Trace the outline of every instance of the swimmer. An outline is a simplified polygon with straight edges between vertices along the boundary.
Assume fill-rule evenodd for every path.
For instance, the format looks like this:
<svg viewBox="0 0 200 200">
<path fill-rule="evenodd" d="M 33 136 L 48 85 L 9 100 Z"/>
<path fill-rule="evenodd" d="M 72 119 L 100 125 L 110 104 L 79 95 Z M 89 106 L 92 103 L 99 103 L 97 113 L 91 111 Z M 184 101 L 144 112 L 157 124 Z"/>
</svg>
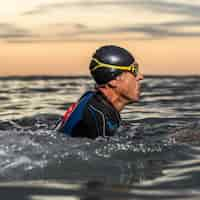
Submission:
<svg viewBox="0 0 200 200">
<path fill-rule="evenodd" d="M 139 101 L 140 97 L 140 81 L 143 80 L 143 75 L 139 71 L 139 67 L 132 54 L 125 49 L 118 46 L 110 45 L 109 45 L 98 48 L 92 57 L 89 68 L 90 68 L 90 72 L 96 83 L 94 91 L 89 91 L 82 95 L 78 102 L 73 104 L 69 107 L 56 127 L 56 130 L 73 137 L 86 137 L 94 139 L 100 136 L 103 137 L 113 136 L 120 124 L 121 119 L 120 116 L 120 111 L 122 111 L 125 106 L 131 103 Z"/>
</svg>

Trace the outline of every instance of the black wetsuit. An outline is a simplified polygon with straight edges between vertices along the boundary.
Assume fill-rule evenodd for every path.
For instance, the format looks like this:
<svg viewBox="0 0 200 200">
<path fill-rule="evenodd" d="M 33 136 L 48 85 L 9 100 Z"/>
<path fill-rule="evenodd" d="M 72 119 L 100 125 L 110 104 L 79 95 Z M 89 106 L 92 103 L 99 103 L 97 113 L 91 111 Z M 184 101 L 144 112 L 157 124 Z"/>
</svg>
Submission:
<svg viewBox="0 0 200 200">
<path fill-rule="evenodd" d="M 76 104 L 71 106 L 66 112 L 59 124 L 57 129 L 62 132 L 73 137 L 82 137 L 95 138 L 99 136 L 105 137 L 108 136 L 113 136 L 120 123 L 120 117 L 119 113 L 113 106 L 100 91 L 92 91 L 84 94 Z"/>
</svg>

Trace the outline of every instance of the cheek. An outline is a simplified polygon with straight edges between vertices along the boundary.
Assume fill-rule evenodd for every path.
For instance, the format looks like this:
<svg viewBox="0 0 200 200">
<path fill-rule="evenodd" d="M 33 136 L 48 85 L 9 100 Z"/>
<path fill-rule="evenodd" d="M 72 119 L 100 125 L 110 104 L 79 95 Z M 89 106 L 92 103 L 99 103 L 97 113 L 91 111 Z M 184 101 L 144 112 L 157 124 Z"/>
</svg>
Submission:
<svg viewBox="0 0 200 200">
<path fill-rule="evenodd" d="M 129 81 L 127 78 L 127 90 L 129 90 L 129 92 L 134 93 L 136 88 L 136 80 L 135 82 L 134 77 L 129 77 Z"/>
<path fill-rule="evenodd" d="M 129 96 L 132 95 L 130 96 L 135 96 L 136 88 L 136 81 L 134 77 L 133 78 L 132 74 L 126 74 L 126 77 L 124 77 L 123 81 L 120 86 L 121 90 L 122 93 Z"/>
</svg>

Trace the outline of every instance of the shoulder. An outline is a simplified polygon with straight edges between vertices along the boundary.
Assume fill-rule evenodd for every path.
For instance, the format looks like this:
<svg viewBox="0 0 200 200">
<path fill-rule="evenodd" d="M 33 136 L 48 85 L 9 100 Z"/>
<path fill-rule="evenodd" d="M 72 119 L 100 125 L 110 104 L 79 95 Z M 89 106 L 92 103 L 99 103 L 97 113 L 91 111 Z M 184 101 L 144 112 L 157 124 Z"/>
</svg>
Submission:
<svg viewBox="0 0 200 200">
<path fill-rule="evenodd" d="M 64 114 L 59 124 L 56 128 L 62 132 L 66 133 L 68 135 L 72 135 L 72 130 L 78 125 L 81 120 L 82 122 L 84 111 L 87 110 L 86 108 L 89 101 L 92 97 L 94 94 L 94 92 L 90 91 L 85 93 L 84 93 L 78 101 L 77 103 L 74 103 L 69 107 L 68 108 Z"/>
</svg>

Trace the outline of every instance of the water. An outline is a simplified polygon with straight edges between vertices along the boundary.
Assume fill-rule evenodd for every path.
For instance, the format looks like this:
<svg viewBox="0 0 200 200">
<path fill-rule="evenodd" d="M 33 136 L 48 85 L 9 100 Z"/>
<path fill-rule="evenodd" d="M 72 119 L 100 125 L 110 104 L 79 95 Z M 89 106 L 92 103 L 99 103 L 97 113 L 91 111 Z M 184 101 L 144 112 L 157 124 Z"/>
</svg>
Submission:
<svg viewBox="0 0 200 200">
<path fill-rule="evenodd" d="M 96 140 L 73 138 L 68 138 L 58 133 L 53 130 L 54 125 L 69 105 L 78 99 L 83 92 L 93 88 L 94 81 L 87 77 L 0 77 L 0 194 L 7 199 L 23 200 L 34 199 L 131 199 L 199 199 L 200 191 L 199 187 L 200 177 L 200 77 L 196 76 L 176 77 L 168 77 L 148 76 L 143 82 L 142 89 L 143 89 L 141 102 L 130 105 L 121 113 L 123 120 L 122 124 L 115 136 L 109 139 L 97 138 Z"/>
</svg>

